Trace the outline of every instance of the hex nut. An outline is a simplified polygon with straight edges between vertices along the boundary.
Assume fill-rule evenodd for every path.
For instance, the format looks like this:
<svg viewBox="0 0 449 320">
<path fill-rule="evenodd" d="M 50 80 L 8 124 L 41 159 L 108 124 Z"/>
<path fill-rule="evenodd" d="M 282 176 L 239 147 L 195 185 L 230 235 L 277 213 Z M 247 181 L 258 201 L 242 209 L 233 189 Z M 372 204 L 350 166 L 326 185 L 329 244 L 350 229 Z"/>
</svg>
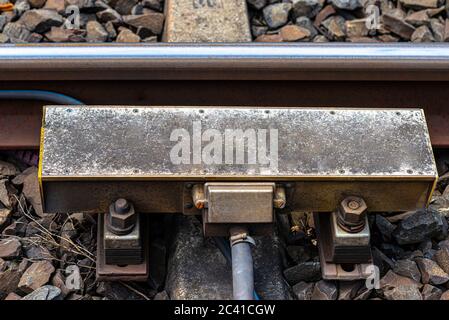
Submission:
<svg viewBox="0 0 449 320">
<path fill-rule="evenodd" d="M 368 208 L 365 202 L 362 198 L 358 197 L 351 196 L 346 198 L 340 203 L 339 210 L 339 216 L 343 223 L 349 226 L 356 226 L 361 224 L 365 222 L 365 218 Z M 354 205 L 355 202 L 358 206 Z"/>
<path fill-rule="evenodd" d="M 124 234 L 128 233 L 133 229 L 135 225 L 137 220 L 137 216 L 133 206 L 134 205 L 130 204 L 128 212 L 124 212 L 122 213 L 116 212 L 114 203 L 109 206 L 109 225 L 112 232 L 119 234 Z"/>
</svg>

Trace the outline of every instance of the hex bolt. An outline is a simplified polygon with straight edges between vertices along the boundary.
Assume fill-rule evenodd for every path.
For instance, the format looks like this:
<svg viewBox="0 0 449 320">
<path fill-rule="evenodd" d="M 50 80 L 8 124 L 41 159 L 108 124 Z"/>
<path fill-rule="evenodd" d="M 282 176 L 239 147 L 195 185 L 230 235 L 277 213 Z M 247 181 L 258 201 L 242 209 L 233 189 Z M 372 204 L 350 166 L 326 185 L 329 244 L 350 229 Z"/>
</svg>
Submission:
<svg viewBox="0 0 449 320">
<path fill-rule="evenodd" d="M 344 230 L 350 233 L 357 233 L 364 229 L 366 221 L 367 206 L 365 202 L 362 198 L 358 197 L 351 196 L 344 199 L 340 204 L 338 209 L 337 222 L 340 227 Z"/>
<path fill-rule="evenodd" d="M 115 200 L 114 207 L 116 212 L 122 214 L 128 213 L 130 209 L 130 205 L 128 201 L 126 199 L 122 198 Z"/>
<path fill-rule="evenodd" d="M 120 198 L 115 201 L 109 206 L 109 211 L 107 214 L 107 226 L 109 230 L 115 234 L 119 235 L 123 235 L 128 234 L 133 230 L 136 224 L 137 218 L 137 214 L 134 209 L 134 206 L 127 199 Z"/>
<path fill-rule="evenodd" d="M 353 210 L 355 210 L 359 208 L 360 207 L 360 203 L 359 202 L 355 200 L 352 200 L 348 202 L 348 207 Z"/>
</svg>

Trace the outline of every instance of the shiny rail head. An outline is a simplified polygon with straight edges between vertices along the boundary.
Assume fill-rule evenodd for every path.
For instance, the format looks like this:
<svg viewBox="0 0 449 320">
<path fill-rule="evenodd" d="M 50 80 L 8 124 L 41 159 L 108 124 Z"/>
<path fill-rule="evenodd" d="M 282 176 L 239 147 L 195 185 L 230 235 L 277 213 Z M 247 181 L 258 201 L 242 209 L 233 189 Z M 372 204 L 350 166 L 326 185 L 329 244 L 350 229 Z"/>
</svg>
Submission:
<svg viewBox="0 0 449 320">
<path fill-rule="evenodd" d="M 299 108 L 225 108 L 91 106 L 75 107 L 47 106 L 44 111 L 41 152 L 40 177 L 46 204 L 55 209 L 62 206 L 72 212 L 75 201 L 63 198 L 73 192 L 98 199 L 84 202 L 85 209 L 99 209 L 100 198 L 125 197 L 149 211 L 156 210 L 182 212 L 183 181 L 262 181 L 283 183 L 288 180 L 295 186 L 291 203 L 295 208 L 313 211 L 332 211 L 343 195 L 353 194 L 363 196 L 374 211 L 398 211 L 425 206 L 437 176 L 433 155 L 424 114 L 421 109 L 363 109 Z M 145 192 L 152 193 L 159 200 L 145 200 Z M 74 206 L 81 210 L 83 204 L 79 203 Z M 157 186 L 158 190 L 148 190 Z M 87 195 L 89 188 L 93 194 Z"/>
</svg>

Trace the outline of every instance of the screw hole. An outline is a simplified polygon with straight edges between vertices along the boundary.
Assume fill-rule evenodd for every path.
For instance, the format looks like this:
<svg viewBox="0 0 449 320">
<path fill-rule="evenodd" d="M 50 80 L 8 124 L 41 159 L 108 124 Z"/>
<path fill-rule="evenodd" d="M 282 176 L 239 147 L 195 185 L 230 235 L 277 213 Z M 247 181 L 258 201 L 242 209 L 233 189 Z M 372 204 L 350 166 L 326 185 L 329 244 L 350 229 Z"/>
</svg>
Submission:
<svg viewBox="0 0 449 320">
<path fill-rule="evenodd" d="M 265 113 L 268 114 L 270 113 L 270 110 L 265 110 Z"/>
<path fill-rule="evenodd" d="M 200 108 L 199 113 L 203 114 L 201 113 L 204 113 L 204 111 L 205 110 L 201 109 Z"/>
<path fill-rule="evenodd" d="M 401 112 L 396 112 L 396 115 L 399 115 L 397 116 L 401 115 Z"/>
<path fill-rule="evenodd" d="M 407 171 L 408 174 L 412 174 L 413 172 L 413 170 L 409 169 Z"/>
<path fill-rule="evenodd" d="M 340 174 L 344 174 L 345 172 L 346 171 L 342 169 L 340 170 L 339 171 Z"/>
<path fill-rule="evenodd" d="M 134 114 L 135 113 L 138 113 L 138 109 L 133 109 Z"/>
<path fill-rule="evenodd" d="M 70 113 L 70 112 L 74 111 L 70 108 L 69 107 L 66 111 Z"/>
<path fill-rule="evenodd" d="M 346 272 L 353 272 L 355 269 L 355 265 L 353 264 L 342 264 L 340 265 L 343 271 L 344 270 Z"/>
<path fill-rule="evenodd" d="M 335 115 L 335 111 L 330 111 L 331 116 L 332 115 Z"/>
<path fill-rule="evenodd" d="M 132 171 L 136 174 L 139 173 L 139 170 L 136 169 Z"/>
</svg>

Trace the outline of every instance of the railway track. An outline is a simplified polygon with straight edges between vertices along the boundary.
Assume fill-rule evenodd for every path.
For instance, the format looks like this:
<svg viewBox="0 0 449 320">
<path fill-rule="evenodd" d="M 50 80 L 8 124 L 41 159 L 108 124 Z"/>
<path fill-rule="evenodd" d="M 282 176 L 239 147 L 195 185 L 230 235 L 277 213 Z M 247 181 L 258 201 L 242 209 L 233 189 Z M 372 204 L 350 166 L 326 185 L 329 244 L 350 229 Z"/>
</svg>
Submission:
<svg viewBox="0 0 449 320">
<path fill-rule="evenodd" d="M 24 89 L 49 90 L 73 96 L 87 104 L 155 105 L 227 106 L 320 107 L 346 107 L 389 108 L 420 107 L 425 109 L 433 146 L 438 147 L 449 147 L 448 116 L 446 103 L 449 93 L 449 54 L 446 44 L 425 44 L 331 44 L 254 44 L 230 45 L 222 44 L 86 45 L 5 45 L 0 48 L 0 82 L 3 89 Z M 39 144 L 42 101 L 4 101 L 0 101 L 3 115 L 0 120 L 0 149 L 36 149 Z"/>
<path fill-rule="evenodd" d="M 245 1 L 166 1 L 165 30 L 160 6 L 152 12 L 140 7 L 143 13 L 128 15 L 122 12 L 120 37 L 161 39 L 172 43 L 120 44 L 7 44 L 0 46 L 0 105 L 0 149 L 6 157 L 20 155 L 17 150 L 32 150 L 21 155 L 29 163 L 39 148 L 39 167 L 18 175 L 16 167 L 0 162 L 6 178 L 1 181 L 9 200 L 13 184 L 33 206 L 45 233 L 46 212 L 65 212 L 68 220 L 77 212 L 98 213 L 96 257 L 85 248 L 94 246 L 94 225 L 90 225 L 86 247 L 76 247 L 75 253 L 95 263 L 97 280 L 149 281 L 155 290 L 162 290 L 167 270 L 166 292 L 174 299 L 213 297 L 228 298 L 231 290 L 235 299 L 258 299 L 261 291 L 264 298 L 288 299 L 285 278 L 298 298 L 334 299 L 345 290 L 331 281 L 357 281 L 377 272 L 383 277 L 382 297 L 388 299 L 406 295 L 410 298 L 439 297 L 447 280 L 447 223 L 446 219 L 447 175 L 438 180 L 437 168 L 447 172 L 447 163 L 435 163 L 434 152 L 444 155 L 449 147 L 449 117 L 446 102 L 449 98 L 449 48 L 446 44 L 298 43 L 285 44 L 252 43 L 258 13 L 253 14 L 249 25 Z M 291 38 L 290 10 L 298 14 L 297 4 L 277 3 L 262 10 L 268 29 L 256 39 Z M 429 37 L 427 33 L 384 9 L 386 32 L 375 36 L 379 39 Z M 342 10 L 359 10 L 340 7 L 339 0 L 325 7 L 317 3 L 315 23 L 322 11 L 333 9 L 332 17 L 316 27 L 324 34 L 313 37 L 340 38 Z M 54 25 L 59 17 L 32 24 L 23 17 L 43 14 L 30 11 L 14 22 L 28 29 L 36 40 L 38 30 L 48 38 L 49 21 Z M 211 263 L 220 254 L 232 265 L 233 284 L 223 280 Z M 405 292 L 387 292 L 400 275 L 431 286 L 423 289 L 414 282 Z M 177 228 L 167 230 L 167 223 L 154 222 L 152 215 L 183 213 L 185 217 L 173 219 Z M 374 296 L 371 288 L 353 286 L 346 298 Z M 208 159 L 205 133 L 212 122 L 214 157 Z M 151 262 L 163 259 L 164 279 L 155 280 Z M 156 242 L 171 233 L 171 254 L 151 255 L 170 246 Z M 253 284 L 260 273 L 270 274 L 271 291 L 265 283 Z M 19 282 L 19 288 L 30 295 L 43 288 Z M 265 257 L 277 257 L 279 242 L 287 247 L 284 262 Z M 427 17 L 445 16 L 441 8 L 424 8 Z M 422 279 L 407 273 L 398 261 L 413 265 Z M 34 176 L 34 196 L 29 196 L 25 181 Z M 215 244 L 211 250 L 203 245 L 202 236 L 212 238 Z M 170 148 L 175 133 L 186 133 L 175 147 Z M 225 282 L 223 296 L 209 286 Z M 198 283 L 202 283 L 187 294 L 183 283 Z M 23 221 L 34 220 L 23 208 L 18 208 Z M 442 22 L 432 21 L 432 36 L 436 36 Z M 163 229 L 155 243 L 150 226 Z M 255 257 L 256 271 L 250 247 L 258 245 Z M 9 225 L 6 236 L 20 234 Z M 52 274 L 50 262 L 40 272 Z M 188 156 L 184 157 L 184 137 L 188 143 Z M 66 221 L 56 227 L 64 235 Z M 287 8 L 287 15 L 280 25 L 278 19 Z M 281 238 L 271 236 L 275 225 Z M 390 254 L 384 243 L 399 251 Z M 411 258 L 410 248 L 422 251 Z M 61 214 L 49 218 L 60 224 Z M 268 235 L 272 237 L 252 239 L 252 235 Z M 229 20 L 238 8 L 240 13 L 235 20 Z M 0 242 L 0 248 L 11 249 L 8 243 Z M 205 41 L 234 43 L 180 43 Z M 208 269 L 203 282 L 197 276 Z M 359 20 L 350 18 L 348 29 Z M 417 9 L 404 0 L 405 8 Z M 10 202 L 7 217 L 16 203 Z M 358 38 L 348 33 L 349 42 Z M 396 30 L 397 24 L 409 29 Z M 21 254 L 12 252 L 8 259 Z M 249 149 L 257 144 L 257 152 Z"/>
</svg>

